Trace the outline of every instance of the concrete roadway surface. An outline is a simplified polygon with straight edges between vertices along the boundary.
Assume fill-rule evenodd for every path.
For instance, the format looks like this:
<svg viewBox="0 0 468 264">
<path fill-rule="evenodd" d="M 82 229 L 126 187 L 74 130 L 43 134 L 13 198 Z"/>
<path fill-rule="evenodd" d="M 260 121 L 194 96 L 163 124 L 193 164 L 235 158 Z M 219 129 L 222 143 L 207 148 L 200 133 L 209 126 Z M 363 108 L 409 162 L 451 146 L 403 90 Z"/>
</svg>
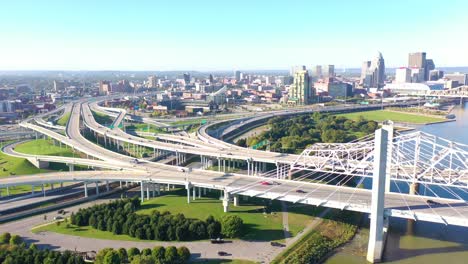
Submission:
<svg viewBox="0 0 468 264">
<path fill-rule="evenodd" d="M 34 243 L 40 248 L 47 248 L 55 250 L 90 251 L 98 251 L 104 248 L 112 247 L 117 249 L 121 247 L 127 248 L 136 247 L 141 249 L 146 248 L 152 248 L 158 245 L 165 246 L 186 246 L 191 251 L 193 259 L 245 259 L 259 262 L 263 261 L 269 263 L 283 248 L 270 246 L 270 242 L 262 241 L 252 241 L 232 240 L 232 243 L 216 244 L 212 244 L 208 241 L 180 242 L 162 242 L 156 241 L 140 242 L 98 239 L 93 238 L 77 237 L 50 232 L 45 232 L 33 233 L 30 229 L 36 226 L 53 222 L 54 217 L 58 215 L 56 211 L 45 214 L 48 220 L 44 220 L 44 214 L 34 216 L 16 221 L 0 225 L 0 233 L 7 232 L 19 235 L 29 243 Z M 121 192 L 106 198 L 101 198 L 97 200 L 74 206 L 63 209 L 67 212 L 66 216 L 70 216 L 71 212 L 75 212 L 80 208 L 85 208 L 97 204 L 106 203 L 114 199 L 120 198 Z M 127 193 L 129 197 L 139 195 L 139 188 L 137 187 Z M 230 254 L 229 256 L 218 256 L 217 251 L 224 251 Z"/>
</svg>

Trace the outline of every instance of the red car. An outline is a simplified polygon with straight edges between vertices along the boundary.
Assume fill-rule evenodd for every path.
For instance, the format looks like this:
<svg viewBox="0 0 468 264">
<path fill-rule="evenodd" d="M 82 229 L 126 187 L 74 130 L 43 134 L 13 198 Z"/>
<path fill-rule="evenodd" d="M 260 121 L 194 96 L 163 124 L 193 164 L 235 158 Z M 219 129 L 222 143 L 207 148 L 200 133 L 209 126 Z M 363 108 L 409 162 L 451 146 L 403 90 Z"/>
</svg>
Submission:
<svg viewBox="0 0 468 264">
<path fill-rule="evenodd" d="M 262 181 L 261 184 L 262 185 L 270 185 L 272 184 L 266 181 Z"/>
</svg>

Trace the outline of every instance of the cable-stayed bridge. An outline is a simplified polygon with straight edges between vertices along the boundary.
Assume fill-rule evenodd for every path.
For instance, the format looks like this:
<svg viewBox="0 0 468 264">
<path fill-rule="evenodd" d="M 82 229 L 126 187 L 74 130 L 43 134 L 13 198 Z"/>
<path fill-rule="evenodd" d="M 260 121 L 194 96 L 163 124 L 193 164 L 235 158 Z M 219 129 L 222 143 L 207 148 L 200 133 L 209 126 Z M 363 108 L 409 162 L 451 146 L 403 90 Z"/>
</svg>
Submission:
<svg viewBox="0 0 468 264">
<path fill-rule="evenodd" d="M 300 155 L 284 155 L 280 153 L 247 150 L 236 146 L 229 148 L 216 147 L 212 144 L 205 148 L 203 144 L 195 146 L 189 141 L 185 144 L 178 142 L 162 142 L 137 138 L 120 131 L 109 130 L 96 123 L 86 102 L 73 104 L 71 116 L 66 128 L 66 137 L 46 128 L 29 123 L 23 123 L 22 126 L 48 136 L 96 159 L 96 163 L 110 163 L 122 170 L 134 171 L 130 173 L 112 172 L 87 174 L 80 172 L 11 177 L 0 180 L 0 188 L 24 184 L 36 185 L 51 182 L 77 181 L 82 182 L 123 181 L 140 183 L 142 200 L 154 195 L 162 184 L 173 184 L 186 186 L 188 202 L 202 193 L 204 189 L 218 189 L 224 191 L 223 207 L 228 212 L 230 202 L 239 203 L 238 196 L 243 195 L 260 197 L 368 213 L 371 217 L 371 231 L 368 260 L 379 261 L 382 253 L 386 225 L 389 216 L 464 226 L 468 226 L 468 205 L 464 197 L 467 187 L 467 166 L 468 154 L 466 146 L 437 138 L 420 132 L 404 134 L 394 134 L 391 124 L 386 124 L 373 136 L 354 142 L 342 144 L 314 144 Z M 82 136 L 85 127 L 95 132 L 104 130 L 104 144 L 120 146 L 131 144 L 155 149 L 159 148 L 181 154 L 200 156 L 202 163 L 216 160 L 219 166 L 240 166 L 242 161 L 247 163 L 247 175 L 203 170 L 192 170 L 179 166 L 171 166 L 154 162 L 140 161 L 135 165 L 135 158 L 109 150 L 91 142 Z M 430 190 L 435 186 L 442 188 L 453 195 L 450 197 L 439 197 L 436 191 L 429 196 L 417 195 L 418 184 Z M 409 185 L 410 194 L 401 191 L 389 192 L 392 184 L 399 188 L 404 184 Z M 81 159 L 61 157 L 57 162 L 80 164 Z M 365 179 L 371 179 L 373 187 L 369 189 L 358 188 Z M 268 171 L 258 164 L 276 164 L 273 170 Z M 178 156 L 181 166 L 184 160 L 184 156 Z M 35 155 L 36 160 L 48 158 Z"/>
</svg>

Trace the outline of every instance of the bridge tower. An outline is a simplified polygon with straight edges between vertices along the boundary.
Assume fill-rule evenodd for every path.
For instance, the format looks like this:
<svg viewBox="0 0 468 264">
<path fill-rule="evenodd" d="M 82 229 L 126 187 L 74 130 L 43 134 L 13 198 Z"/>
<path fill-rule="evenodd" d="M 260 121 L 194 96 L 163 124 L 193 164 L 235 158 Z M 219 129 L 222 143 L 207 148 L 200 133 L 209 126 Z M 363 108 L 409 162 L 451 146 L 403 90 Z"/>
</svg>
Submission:
<svg viewBox="0 0 468 264">
<path fill-rule="evenodd" d="M 387 161 L 389 152 L 388 146 L 393 134 L 393 127 L 391 123 L 389 124 L 384 124 L 381 129 L 377 130 L 375 134 L 374 164 L 374 168 L 372 180 L 372 195 L 370 217 L 370 230 L 367 256 L 367 260 L 372 263 L 376 263 L 381 261 L 385 242 L 385 235 L 388 224 L 388 220 L 384 214 L 384 204 L 385 192 L 390 190 L 385 187 L 388 182 L 387 175 Z"/>
</svg>

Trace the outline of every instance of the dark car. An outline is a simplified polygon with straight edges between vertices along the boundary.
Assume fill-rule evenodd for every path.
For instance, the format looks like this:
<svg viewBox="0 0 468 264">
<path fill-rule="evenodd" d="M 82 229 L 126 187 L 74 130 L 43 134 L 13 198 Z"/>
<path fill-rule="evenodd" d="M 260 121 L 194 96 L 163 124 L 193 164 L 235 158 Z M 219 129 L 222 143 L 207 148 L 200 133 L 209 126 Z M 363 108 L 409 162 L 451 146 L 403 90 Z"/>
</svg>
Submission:
<svg viewBox="0 0 468 264">
<path fill-rule="evenodd" d="M 297 191 L 296 189 L 296 193 L 303 193 L 301 194 L 305 193 L 306 193 L 306 192 L 300 189 L 298 189 Z"/>
<path fill-rule="evenodd" d="M 221 256 L 227 256 L 230 255 L 226 252 L 222 251 L 218 251 L 218 255 Z"/>
<path fill-rule="evenodd" d="M 211 243 L 214 244 L 220 244 L 224 243 L 224 239 L 218 238 L 216 239 L 211 239 Z"/>
<path fill-rule="evenodd" d="M 270 243 L 271 246 L 278 247 L 285 247 L 285 245 L 277 242 L 275 242 L 274 241 Z"/>
<path fill-rule="evenodd" d="M 426 201 L 429 205 L 439 205 L 441 204 L 437 202 L 429 199 Z"/>
</svg>

